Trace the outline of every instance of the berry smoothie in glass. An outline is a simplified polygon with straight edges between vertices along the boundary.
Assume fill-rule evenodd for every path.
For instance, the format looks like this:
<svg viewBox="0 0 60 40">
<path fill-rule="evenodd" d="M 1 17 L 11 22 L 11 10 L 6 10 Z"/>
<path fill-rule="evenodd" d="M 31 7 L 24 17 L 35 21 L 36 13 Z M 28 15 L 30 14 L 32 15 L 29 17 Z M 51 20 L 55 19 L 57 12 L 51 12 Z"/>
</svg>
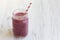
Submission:
<svg viewBox="0 0 60 40">
<path fill-rule="evenodd" d="M 19 37 L 20 36 L 21 37 L 25 37 L 28 33 L 28 15 L 25 11 L 24 9 L 19 9 L 18 11 L 18 9 L 13 12 L 12 20 L 13 28 L 13 32 L 14 36 Z"/>
<path fill-rule="evenodd" d="M 13 12 L 12 20 L 13 26 L 13 32 L 14 36 L 19 37 L 20 36 L 21 37 L 25 37 L 28 33 L 28 13 L 27 13 L 32 3 L 31 1 L 30 3 L 26 10 L 22 9 L 19 9 L 18 11 L 18 9 Z"/>
</svg>

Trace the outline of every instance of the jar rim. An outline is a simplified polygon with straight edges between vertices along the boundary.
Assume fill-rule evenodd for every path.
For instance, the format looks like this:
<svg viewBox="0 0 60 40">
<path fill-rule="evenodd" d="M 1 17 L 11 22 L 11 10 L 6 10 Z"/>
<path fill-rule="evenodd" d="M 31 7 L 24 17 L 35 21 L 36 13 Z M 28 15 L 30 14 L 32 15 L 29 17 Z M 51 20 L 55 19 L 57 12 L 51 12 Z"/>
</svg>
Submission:
<svg viewBox="0 0 60 40">
<path fill-rule="evenodd" d="M 12 15 L 14 16 L 15 14 L 20 13 L 24 13 L 24 15 L 27 15 L 28 14 L 25 9 L 21 8 L 20 9 L 16 9 L 14 10 Z"/>
</svg>

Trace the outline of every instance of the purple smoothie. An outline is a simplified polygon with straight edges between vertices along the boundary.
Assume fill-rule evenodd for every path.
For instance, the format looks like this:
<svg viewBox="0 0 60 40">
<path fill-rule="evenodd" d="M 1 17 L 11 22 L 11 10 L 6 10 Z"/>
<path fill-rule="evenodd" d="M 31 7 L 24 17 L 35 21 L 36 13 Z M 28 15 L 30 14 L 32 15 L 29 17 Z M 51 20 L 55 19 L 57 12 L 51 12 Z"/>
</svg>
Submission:
<svg viewBox="0 0 60 40">
<path fill-rule="evenodd" d="M 20 36 L 25 37 L 27 35 L 28 31 L 28 18 L 25 13 L 21 12 L 16 13 L 15 16 L 14 14 L 12 18 L 13 26 L 13 32 L 14 36 Z"/>
</svg>

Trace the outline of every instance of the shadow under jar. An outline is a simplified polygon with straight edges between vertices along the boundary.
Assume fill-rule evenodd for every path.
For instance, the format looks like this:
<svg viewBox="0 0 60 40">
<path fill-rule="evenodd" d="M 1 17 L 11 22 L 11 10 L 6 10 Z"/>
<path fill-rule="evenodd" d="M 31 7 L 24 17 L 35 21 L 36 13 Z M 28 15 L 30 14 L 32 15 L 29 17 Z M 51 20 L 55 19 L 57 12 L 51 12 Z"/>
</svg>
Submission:
<svg viewBox="0 0 60 40">
<path fill-rule="evenodd" d="M 23 12 L 26 10 L 22 11 L 24 10 L 15 10 L 13 14 L 12 19 L 13 29 L 13 33 L 15 37 L 25 37 L 28 33 L 28 16 L 26 12 Z"/>
</svg>

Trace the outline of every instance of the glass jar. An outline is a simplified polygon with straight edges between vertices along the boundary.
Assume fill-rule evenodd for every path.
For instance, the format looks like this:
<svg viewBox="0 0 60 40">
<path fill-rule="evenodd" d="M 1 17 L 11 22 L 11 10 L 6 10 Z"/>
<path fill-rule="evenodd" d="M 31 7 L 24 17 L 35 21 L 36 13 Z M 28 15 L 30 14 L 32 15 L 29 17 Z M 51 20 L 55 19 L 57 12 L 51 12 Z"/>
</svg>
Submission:
<svg viewBox="0 0 60 40">
<path fill-rule="evenodd" d="M 16 9 L 13 13 L 12 18 L 13 30 L 13 32 L 14 36 L 18 36 L 19 38 L 19 36 L 24 37 L 27 35 L 28 31 L 28 15 L 25 11 L 24 9 Z"/>
</svg>

